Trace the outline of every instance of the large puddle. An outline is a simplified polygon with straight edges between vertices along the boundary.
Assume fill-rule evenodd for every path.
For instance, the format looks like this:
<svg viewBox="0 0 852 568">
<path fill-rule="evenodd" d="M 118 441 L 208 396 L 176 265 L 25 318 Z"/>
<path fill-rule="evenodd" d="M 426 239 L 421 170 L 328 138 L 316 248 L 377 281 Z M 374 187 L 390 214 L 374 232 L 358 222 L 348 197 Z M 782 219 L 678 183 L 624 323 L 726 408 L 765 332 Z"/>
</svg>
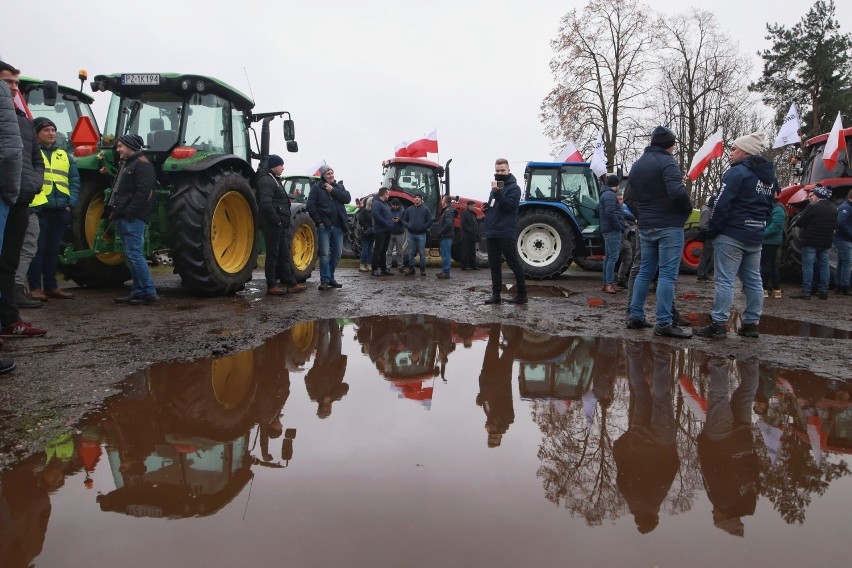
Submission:
<svg viewBox="0 0 852 568">
<path fill-rule="evenodd" d="M 852 484 L 847 458 L 852 448 L 852 385 L 806 373 L 764 367 L 756 361 L 735 361 L 660 344 L 585 337 L 549 337 L 506 325 L 474 326 L 423 316 L 321 320 L 300 324 L 253 351 L 188 363 L 159 364 L 129 379 L 98 413 L 0 476 L 0 567 L 57 566 L 545 566 L 554 564 L 633 566 L 846 566 Z"/>
</svg>

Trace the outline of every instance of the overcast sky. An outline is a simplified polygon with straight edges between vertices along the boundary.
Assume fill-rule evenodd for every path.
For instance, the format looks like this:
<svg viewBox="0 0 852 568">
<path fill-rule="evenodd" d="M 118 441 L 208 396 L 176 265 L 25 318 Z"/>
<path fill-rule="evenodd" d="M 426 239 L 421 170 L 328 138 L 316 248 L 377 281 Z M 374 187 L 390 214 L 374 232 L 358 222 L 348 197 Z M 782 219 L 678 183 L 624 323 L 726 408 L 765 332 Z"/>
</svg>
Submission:
<svg viewBox="0 0 852 568">
<path fill-rule="evenodd" d="M 395 143 L 416 139 L 437 128 L 441 163 L 452 158 L 452 194 L 482 199 L 487 195 L 495 157 L 506 157 L 520 178 L 525 161 L 551 159 L 551 142 L 544 136 L 538 116 L 541 101 L 554 84 L 548 65 L 552 54 L 549 43 L 555 37 L 561 17 L 572 8 L 586 5 L 577 0 L 437 0 L 421 2 L 328 0 L 263 2 L 259 0 L 190 2 L 154 0 L 133 2 L 76 0 L 72 2 L 16 2 L 4 11 L 0 56 L 26 74 L 75 86 L 77 69 L 87 69 L 90 74 L 125 72 L 180 72 L 212 75 L 254 96 L 257 111 L 288 110 L 293 115 L 300 152 L 286 155 L 279 121 L 274 122 L 272 151 L 284 155 L 286 173 L 305 173 L 317 160 L 326 159 L 356 198 L 379 187 L 382 159 L 391 157 Z M 654 9 L 673 12 L 699 5 L 716 13 L 721 26 L 754 59 L 753 74 L 757 78 L 763 66 L 756 52 L 769 46 L 764 39 L 767 21 L 792 27 L 812 4 L 801 0 L 715 0 L 711 2 L 647 0 Z M 850 31 L 852 2 L 838 2 L 837 15 L 845 33 Z M 98 93 L 95 111 L 102 126 L 108 104 L 108 94 Z"/>
</svg>

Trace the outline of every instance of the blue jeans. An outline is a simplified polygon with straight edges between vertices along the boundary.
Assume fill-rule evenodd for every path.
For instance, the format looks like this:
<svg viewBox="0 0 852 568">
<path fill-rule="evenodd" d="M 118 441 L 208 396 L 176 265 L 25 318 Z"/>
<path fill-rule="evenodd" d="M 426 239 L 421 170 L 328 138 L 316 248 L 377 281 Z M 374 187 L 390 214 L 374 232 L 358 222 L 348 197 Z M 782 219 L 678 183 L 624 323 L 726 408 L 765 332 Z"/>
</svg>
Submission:
<svg viewBox="0 0 852 568">
<path fill-rule="evenodd" d="M 415 264 L 415 255 L 420 254 L 420 268 L 424 269 L 426 265 L 425 249 L 426 237 L 426 233 L 417 235 L 408 232 L 409 246 L 409 267 L 414 270 Z"/>
<path fill-rule="evenodd" d="M 40 289 L 50 291 L 58 288 L 56 277 L 58 262 L 62 239 L 71 219 L 71 213 L 65 209 L 45 208 L 37 215 L 40 227 L 37 250 L 30 264 L 27 274 L 29 287 L 31 290 Z"/>
<path fill-rule="evenodd" d="M 441 239 L 439 247 L 442 260 L 442 272 L 446 274 L 450 273 L 452 259 L 451 255 L 452 239 Z"/>
<path fill-rule="evenodd" d="M 147 224 L 139 219 L 120 218 L 113 221 L 123 244 L 126 263 L 130 269 L 133 285 L 129 296 L 136 297 L 154 296 L 156 292 L 147 262 L 143 253 L 144 235 Z"/>
<path fill-rule="evenodd" d="M 5 227 L 8 216 L 9 215 L 10 207 L 4 200 L 0 199 L 0 249 L 2 249 L 4 232 L 5 232 Z"/>
<path fill-rule="evenodd" d="M 605 258 L 603 268 L 603 284 L 608 285 L 614 284 L 614 272 L 615 266 L 619 258 L 622 236 L 621 231 L 615 232 L 607 232 L 603 234 L 605 245 Z"/>
<path fill-rule="evenodd" d="M 361 251 L 359 260 L 360 264 L 371 264 L 372 262 L 374 240 L 361 240 Z"/>
<path fill-rule="evenodd" d="M 754 324 L 759 322 L 763 306 L 763 284 L 760 274 L 761 244 L 747 244 L 725 235 L 719 235 L 713 241 L 714 253 L 715 293 L 711 317 L 714 322 L 723 324 L 728 321 L 733 300 L 735 276 L 739 275 L 745 289 L 746 305 L 742 318 L 743 324 Z"/>
<path fill-rule="evenodd" d="M 656 291 L 656 325 L 664 326 L 672 323 L 672 305 L 674 297 L 674 286 L 677 279 L 684 240 L 684 230 L 680 227 L 657 229 L 640 229 L 641 265 L 635 281 L 630 304 L 630 318 L 645 321 L 644 307 L 651 281 L 659 268 L 658 281 Z"/>
<path fill-rule="evenodd" d="M 836 273 L 836 284 L 838 288 L 848 288 L 850 285 L 850 273 L 852 273 L 852 241 L 837 239 L 834 242 L 838 255 L 838 263 Z"/>
<path fill-rule="evenodd" d="M 802 291 L 808 293 L 813 293 L 812 287 L 814 265 L 815 259 L 818 263 L 819 279 L 819 290 L 816 292 L 828 292 L 829 274 L 828 249 L 821 248 L 819 249 L 812 247 L 802 247 L 801 251 L 802 273 Z"/>
<path fill-rule="evenodd" d="M 335 281 L 334 273 L 342 254 L 343 236 L 342 229 L 334 226 L 330 227 L 320 225 L 317 229 L 318 233 L 319 251 L 320 275 L 321 283 L 330 283 Z"/>
</svg>

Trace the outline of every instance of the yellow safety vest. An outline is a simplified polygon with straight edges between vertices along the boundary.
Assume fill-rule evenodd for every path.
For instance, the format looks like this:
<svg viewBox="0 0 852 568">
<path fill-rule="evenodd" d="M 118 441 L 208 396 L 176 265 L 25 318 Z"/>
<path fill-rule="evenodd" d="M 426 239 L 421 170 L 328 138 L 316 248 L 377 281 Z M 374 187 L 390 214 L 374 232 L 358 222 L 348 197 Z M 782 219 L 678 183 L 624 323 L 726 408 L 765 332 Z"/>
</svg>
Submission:
<svg viewBox="0 0 852 568">
<path fill-rule="evenodd" d="M 32 207 L 41 206 L 48 202 L 48 196 L 52 191 L 54 186 L 61 192 L 69 196 L 71 195 L 69 187 L 69 158 L 66 152 L 61 149 L 54 149 L 50 160 L 49 161 L 43 149 L 41 152 L 45 166 L 44 180 L 42 190 L 39 194 L 37 194 L 30 205 Z"/>
</svg>

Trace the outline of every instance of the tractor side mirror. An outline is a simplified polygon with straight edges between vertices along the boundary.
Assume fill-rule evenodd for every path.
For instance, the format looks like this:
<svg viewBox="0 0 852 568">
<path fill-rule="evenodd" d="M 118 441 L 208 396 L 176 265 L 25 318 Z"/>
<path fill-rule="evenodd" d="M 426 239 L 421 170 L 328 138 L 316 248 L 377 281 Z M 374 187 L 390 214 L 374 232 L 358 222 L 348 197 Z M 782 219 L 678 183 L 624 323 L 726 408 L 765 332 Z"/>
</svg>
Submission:
<svg viewBox="0 0 852 568">
<path fill-rule="evenodd" d="M 55 106 L 58 96 L 58 84 L 56 81 L 46 80 L 42 83 L 42 88 L 44 103 L 49 106 Z"/>
<path fill-rule="evenodd" d="M 284 139 L 289 142 L 295 140 L 295 127 L 293 119 L 284 120 L 283 129 L 284 135 Z"/>
<path fill-rule="evenodd" d="M 298 143 L 294 140 L 290 140 L 286 142 L 287 151 L 293 153 L 299 152 L 298 151 Z"/>
</svg>

